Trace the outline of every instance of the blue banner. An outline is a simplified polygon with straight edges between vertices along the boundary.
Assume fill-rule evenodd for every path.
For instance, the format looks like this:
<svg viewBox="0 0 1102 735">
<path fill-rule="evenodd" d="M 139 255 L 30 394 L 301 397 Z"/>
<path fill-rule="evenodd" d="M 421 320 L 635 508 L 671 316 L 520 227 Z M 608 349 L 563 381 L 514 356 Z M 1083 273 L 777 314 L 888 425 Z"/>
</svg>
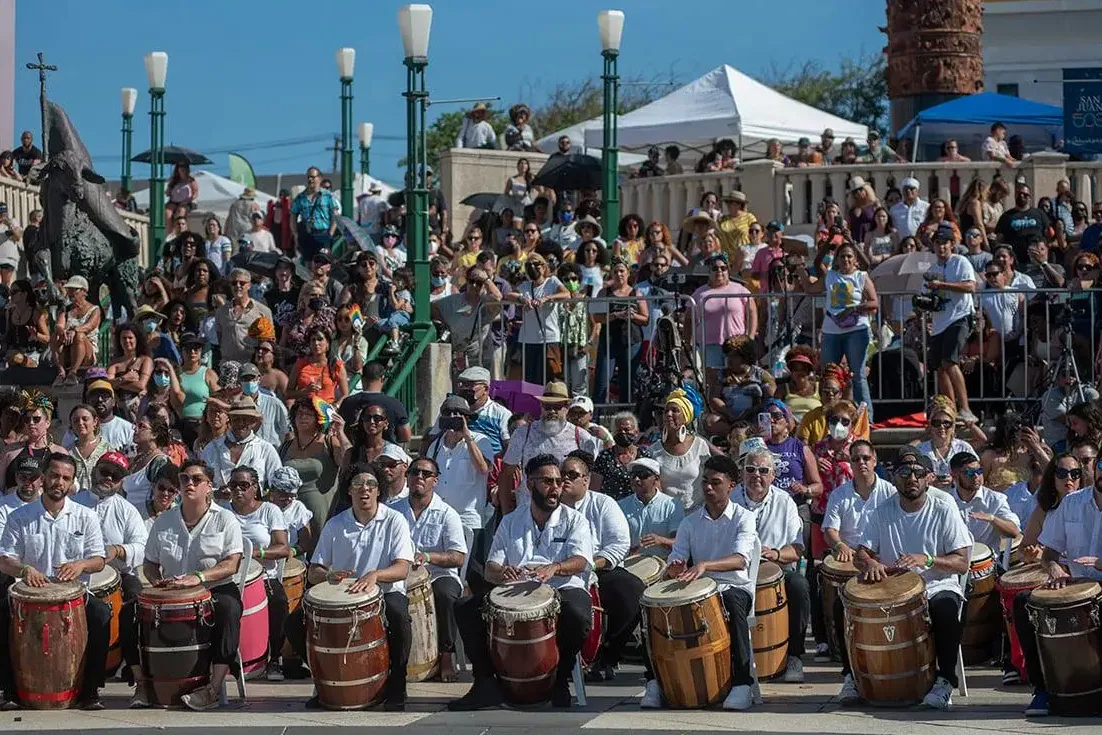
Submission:
<svg viewBox="0 0 1102 735">
<path fill-rule="evenodd" d="M 1064 152 L 1076 155 L 1102 154 L 1102 68 L 1063 69 L 1064 129 Z"/>
</svg>

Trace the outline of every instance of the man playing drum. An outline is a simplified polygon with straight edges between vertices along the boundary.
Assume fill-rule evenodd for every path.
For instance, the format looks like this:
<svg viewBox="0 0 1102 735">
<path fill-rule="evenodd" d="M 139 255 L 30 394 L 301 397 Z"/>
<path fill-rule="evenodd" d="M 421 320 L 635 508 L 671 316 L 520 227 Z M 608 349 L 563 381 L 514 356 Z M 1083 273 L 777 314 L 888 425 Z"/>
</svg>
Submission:
<svg viewBox="0 0 1102 735">
<path fill-rule="evenodd" d="M 650 458 L 638 458 L 628 463 L 628 471 L 632 481 L 633 493 L 619 500 L 618 504 L 627 519 L 631 554 L 655 555 L 666 558 L 673 546 L 677 528 L 684 516 L 683 505 L 661 491 L 661 468 L 657 460 Z"/>
<path fill-rule="evenodd" d="M 666 576 L 681 581 L 690 581 L 706 576 L 716 581 L 727 614 L 731 648 L 732 688 L 723 704 L 725 709 L 746 710 L 752 705 L 751 688 L 749 629 L 747 619 L 752 610 L 752 594 L 757 580 L 751 580 L 748 573 L 757 535 L 754 515 L 731 499 L 740 469 L 734 459 L 721 455 L 709 457 L 703 465 L 703 485 L 704 505 L 684 519 L 679 525 Z M 657 708 L 662 706 L 662 693 L 658 680 L 647 681 L 641 707 Z M 693 566 L 687 566 L 691 558 Z"/>
<path fill-rule="evenodd" d="M 960 612 L 964 596 L 960 576 L 969 572 L 972 537 L 955 505 L 943 494 L 934 495 L 927 492 L 933 469 L 930 459 L 912 447 L 905 447 L 899 452 L 892 472 L 898 496 L 880 504 L 867 519 L 855 559 L 863 582 L 880 582 L 895 570 L 915 570 L 922 576 L 926 586 L 931 631 L 935 648 L 937 676 L 922 704 L 938 709 L 947 709 L 951 704 L 952 689 L 957 686 L 956 668 L 963 629 Z M 847 673 L 840 695 L 842 702 L 853 702 L 858 696 L 852 676 Z M 849 672 L 848 658 L 843 648 L 843 671 Z"/>
<path fill-rule="evenodd" d="M 971 452 L 960 452 L 951 457 L 950 466 L 953 484 L 949 491 L 961 512 L 976 543 L 983 543 L 997 553 L 1005 538 L 1013 538 L 1019 535 L 1019 518 L 1010 508 L 1005 494 L 991 490 L 983 484 L 984 474 L 980 460 Z"/>
<path fill-rule="evenodd" d="M 312 555 L 307 577 L 307 585 L 336 584 L 347 578 L 356 578 L 348 588 L 349 593 L 365 592 L 377 587 L 383 592 L 387 640 L 389 651 L 389 668 L 383 704 L 386 711 L 403 711 L 406 703 L 406 674 L 412 639 L 412 633 L 405 582 L 415 557 L 410 529 L 401 513 L 381 502 L 379 483 L 367 464 L 356 464 L 351 468 L 347 484 L 352 506 L 330 519 L 324 526 Z M 300 660 L 307 661 L 305 607 L 300 607 L 288 618 L 287 637 Z M 315 694 L 307 704 L 308 708 L 320 707 Z"/>
<path fill-rule="evenodd" d="M 893 497 L 896 493 L 895 487 L 876 473 L 877 455 L 873 446 L 868 440 L 858 439 L 850 445 L 850 460 L 854 475 L 853 479 L 835 489 L 829 496 L 822 526 L 826 542 L 837 560 L 843 562 L 852 562 L 860 541 L 861 533 L 866 519 L 885 498 Z M 841 620 L 841 611 L 837 617 Z"/>
<path fill-rule="evenodd" d="M 76 472 L 75 462 L 68 454 L 52 453 L 46 460 L 42 494 L 36 502 L 28 503 L 10 514 L 0 545 L 0 571 L 35 588 L 46 587 L 51 581 L 88 583 L 90 574 L 100 571 L 105 567 L 105 552 L 99 519 L 94 512 L 69 498 Z M 111 609 L 107 604 L 87 593 L 84 605 L 88 633 L 83 682 L 77 699 L 84 710 L 103 710 L 97 690 L 104 685 L 104 674 L 109 647 Z M 21 705 L 14 689 L 14 676 L 10 646 L 5 645 L 0 648 L 0 683 L 6 696 L 2 708 L 9 709 Z M 10 598 L 5 594 L 0 601 L 0 629 L 7 642 L 11 623 Z"/>
<path fill-rule="evenodd" d="M 218 707 L 219 693 L 231 666 L 237 662 L 243 608 L 240 592 L 234 578 L 242 561 L 243 547 L 241 527 L 233 513 L 212 501 L 213 471 L 201 460 L 187 460 L 178 473 L 181 503 L 158 516 L 150 529 L 143 569 L 146 578 L 153 587 L 180 589 L 205 585 L 209 590 L 213 600 L 214 619 L 211 635 L 211 676 L 208 684 L 182 696 L 182 702 L 191 710 L 202 711 Z M 131 708 L 145 708 L 152 701 L 149 682 L 139 679 L 131 704 Z"/>
<path fill-rule="evenodd" d="M 463 587 L 459 573 L 468 552 L 462 522 L 458 513 L 434 492 L 440 472 L 437 463 L 429 457 L 420 457 L 411 464 L 408 474 L 409 495 L 391 507 L 403 516 L 410 528 L 414 547 L 413 568 L 427 566 L 434 599 L 438 647 L 440 654 L 440 675 L 443 682 L 455 681 L 456 676 L 453 659 L 458 632 L 455 620 L 454 607 L 462 593 Z"/>
<path fill-rule="evenodd" d="M 558 458 L 547 453 L 530 458 L 524 468 L 530 501 L 503 518 L 494 537 L 486 564 L 486 579 L 493 586 L 532 578 L 555 589 L 560 602 L 556 631 L 559 659 L 551 700 L 554 707 L 569 707 L 571 702 L 568 683 L 575 661 L 592 625 L 592 607 L 586 584 L 586 573 L 593 559 L 593 542 L 588 522 L 582 514 L 560 503 L 563 485 Z M 500 705 L 504 698 L 491 661 L 486 625 L 482 617 L 483 595 L 470 595 L 456 604 L 456 616 L 466 653 L 472 665 L 474 684 L 466 695 L 449 703 L 449 709 L 459 711 L 482 709 Z"/>
<path fill-rule="evenodd" d="M 743 483 L 732 494 L 731 499 L 754 515 L 758 537 L 761 543 L 761 560 L 777 563 L 784 571 L 784 583 L 789 609 L 789 636 L 786 666 L 783 679 L 787 683 L 799 683 L 804 681 L 803 667 L 801 658 L 805 651 L 805 639 L 810 609 L 810 594 L 807 578 L 798 570 L 798 563 L 803 554 L 803 527 L 796 504 L 790 495 L 772 485 L 775 475 L 775 456 L 766 448 L 751 450 L 744 456 L 742 469 Z"/>
<path fill-rule="evenodd" d="M 117 570 L 120 576 L 123 606 L 119 615 L 119 639 L 125 664 L 130 667 L 136 681 L 141 673 L 139 656 L 136 617 L 136 602 L 143 585 L 136 572 L 144 559 L 148 535 L 147 528 L 135 506 L 118 493 L 129 468 L 129 460 L 121 452 L 111 451 L 104 454 L 92 469 L 92 487 L 77 494 L 74 500 L 94 510 L 99 518 L 106 552 L 106 562 Z"/>
<path fill-rule="evenodd" d="M 608 619 L 607 632 L 597 659 L 592 664 L 589 677 L 591 681 L 613 680 L 624 649 L 640 619 L 640 599 L 645 587 L 641 579 L 624 569 L 622 564 L 630 549 L 630 536 L 626 518 L 614 499 L 603 493 L 590 491 L 589 486 L 594 457 L 582 449 L 570 453 L 561 465 L 561 472 L 564 482 L 562 498 L 563 503 L 581 513 L 588 520 L 593 541 L 594 565 L 601 605 Z"/>
<path fill-rule="evenodd" d="M 16 482 L 14 491 L 0 497 L 0 538 L 3 533 L 12 512 L 38 499 L 42 492 L 43 482 L 42 463 L 40 459 L 29 455 L 21 457 L 15 462 L 14 471 Z M 6 595 L 7 583 L 0 590 L 0 594 Z M 10 583 L 11 579 L 5 580 Z"/>
</svg>

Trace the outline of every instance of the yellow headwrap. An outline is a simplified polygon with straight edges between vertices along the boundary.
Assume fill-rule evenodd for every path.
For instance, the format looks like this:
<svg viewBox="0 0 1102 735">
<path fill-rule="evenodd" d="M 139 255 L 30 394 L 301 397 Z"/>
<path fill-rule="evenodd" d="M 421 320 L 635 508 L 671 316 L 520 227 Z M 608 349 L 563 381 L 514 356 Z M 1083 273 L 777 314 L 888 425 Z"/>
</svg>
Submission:
<svg viewBox="0 0 1102 735">
<path fill-rule="evenodd" d="M 693 405 L 685 391 L 681 389 L 674 389 L 667 397 L 665 401 L 666 406 L 673 404 L 677 406 L 681 411 L 687 423 L 691 423 L 694 418 L 694 410 Z"/>
</svg>

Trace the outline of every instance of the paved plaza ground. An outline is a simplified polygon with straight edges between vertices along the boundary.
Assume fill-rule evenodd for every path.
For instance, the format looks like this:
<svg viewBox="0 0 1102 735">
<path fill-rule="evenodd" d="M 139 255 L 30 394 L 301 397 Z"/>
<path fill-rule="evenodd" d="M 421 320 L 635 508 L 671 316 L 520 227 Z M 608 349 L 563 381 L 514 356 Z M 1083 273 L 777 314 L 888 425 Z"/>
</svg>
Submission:
<svg viewBox="0 0 1102 735">
<path fill-rule="evenodd" d="M 310 682 L 249 682 L 247 705 L 232 699 L 228 707 L 209 713 L 157 710 L 135 711 L 126 708 L 131 689 L 120 683 L 110 683 L 104 693 L 107 710 L 93 713 L 77 711 L 49 712 L 0 712 L 0 731 L 68 732 L 124 731 L 137 733 L 172 731 L 173 735 L 210 735 L 213 727 L 267 735 L 297 735 L 332 726 L 358 727 L 381 733 L 398 732 L 399 728 L 438 735 L 553 735 L 589 731 L 604 733 L 685 733 L 723 731 L 787 735 L 961 735 L 968 733 L 1032 734 L 1059 729 L 1061 735 L 1096 735 L 1102 731 L 1102 719 L 1048 718 L 1028 721 L 1020 715 L 1030 696 L 1028 687 L 1002 687 L 1000 670 L 969 669 L 969 697 L 954 694 L 954 707 L 946 713 L 924 709 L 892 710 L 869 708 L 843 708 L 831 700 L 839 688 L 836 666 L 807 665 L 807 682 L 801 685 L 763 684 L 764 704 L 744 713 L 731 713 L 716 709 L 704 711 L 639 710 L 638 701 L 643 689 L 640 666 L 626 666 L 614 683 L 587 686 L 588 706 L 564 711 L 543 707 L 454 714 L 445 710 L 446 702 L 466 691 L 468 683 L 410 685 L 410 702 L 406 713 L 308 711 L 302 706 L 312 689 Z"/>
</svg>

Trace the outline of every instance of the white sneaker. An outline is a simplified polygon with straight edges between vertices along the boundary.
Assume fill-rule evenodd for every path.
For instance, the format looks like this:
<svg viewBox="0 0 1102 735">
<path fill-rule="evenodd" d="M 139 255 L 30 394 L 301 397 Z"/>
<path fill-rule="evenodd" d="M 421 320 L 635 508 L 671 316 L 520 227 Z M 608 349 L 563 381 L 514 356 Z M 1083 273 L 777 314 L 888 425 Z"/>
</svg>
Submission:
<svg viewBox="0 0 1102 735">
<path fill-rule="evenodd" d="M 744 711 L 750 709 L 752 702 L 751 687 L 748 685 L 740 685 L 732 688 L 723 704 L 723 709 L 728 710 Z"/>
<path fill-rule="evenodd" d="M 644 694 L 640 702 L 640 707 L 647 709 L 661 709 L 663 698 L 661 688 L 656 679 L 646 681 Z"/>
<path fill-rule="evenodd" d="M 831 659 L 829 644 L 825 643 L 819 643 L 816 647 L 814 658 L 814 662 L 829 662 Z"/>
<path fill-rule="evenodd" d="M 860 697 L 854 680 L 851 674 L 847 674 L 844 678 L 842 686 L 837 698 L 840 703 L 844 705 L 854 704 L 860 701 Z"/>
<path fill-rule="evenodd" d="M 783 679 L 785 683 L 803 683 L 805 679 L 802 662 L 798 657 L 792 656 L 788 656 L 787 663 Z"/>
<path fill-rule="evenodd" d="M 953 687 L 947 680 L 942 677 L 937 677 L 931 689 L 923 699 L 922 704 L 935 709 L 944 710 L 948 709 L 952 705 L 951 696 Z"/>
<path fill-rule="evenodd" d="M 975 424 L 979 422 L 978 418 L 971 410 L 966 409 L 958 412 L 958 420 L 966 424 Z"/>
</svg>

